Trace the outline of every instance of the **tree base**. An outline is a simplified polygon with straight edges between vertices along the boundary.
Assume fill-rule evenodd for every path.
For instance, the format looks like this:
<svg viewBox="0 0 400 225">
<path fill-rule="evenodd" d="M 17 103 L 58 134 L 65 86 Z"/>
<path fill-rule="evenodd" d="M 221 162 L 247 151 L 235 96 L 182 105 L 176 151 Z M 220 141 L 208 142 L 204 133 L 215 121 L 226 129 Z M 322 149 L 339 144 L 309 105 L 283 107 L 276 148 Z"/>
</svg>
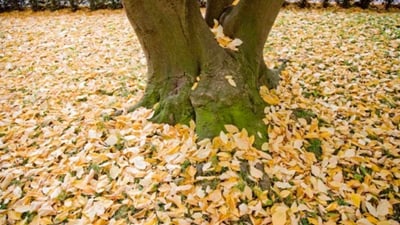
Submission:
<svg viewBox="0 0 400 225">
<path fill-rule="evenodd" d="M 263 59 L 263 48 L 283 1 L 279 0 L 270 1 L 260 0 L 242 0 L 233 8 L 231 0 L 208 0 L 205 18 L 201 15 L 199 7 L 196 1 L 184 0 L 177 2 L 166 0 L 125 0 L 124 4 L 129 19 L 134 28 L 145 53 L 148 64 L 148 85 L 142 100 L 134 107 L 130 107 L 129 112 L 139 107 L 154 108 L 153 122 L 173 124 L 182 123 L 187 124 L 192 120 L 196 122 L 196 132 L 200 138 L 211 138 L 219 135 L 226 124 L 236 125 L 240 129 L 246 129 L 250 135 L 255 135 L 255 145 L 259 147 L 267 140 L 267 128 L 263 121 L 266 103 L 261 98 L 259 92 L 260 85 L 275 89 L 279 82 L 278 72 L 267 68 Z M 225 19 L 221 20 L 224 30 L 224 35 L 239 39 L 243 42 L 237 51 L 221 48 L 209 28 L 215 20 L 222 19 L 222 14 Z"/>
<path fill-rule="evenodd" d="M 270 70 L 265 67 L 260 73 L 258 80 L 252 80 L 247 78 L 252 77 L 256 77 L 246 64 L 237 62 L 223 63 L 219 64 L 226 66 L 223 68 L 207 68 L 207 73 L 201 72 L 196 79 L 185 79 L 185 82 L 180 82 L 179 88 L 175 85 L 169 83 L 176 83 L 176 80 L 170 80 L 166 82 L 150 82 L 142 99 L 139 103 L 132 107 L 128 108 L 128 113 L 140 107 L 150 108 L 154 110 L 154 115 L 150 120 L 157 123 L 179 124 L 187 124 L 191 121 L 196 122 L 196 133 L 200 139 L 211 138 L 219 135 L 225 129 L 225 125 L 230 124 L 237 126 L 240 129 L 246 129 L 249 134 L 255 136 L 255 146 L 259 148 L 267 141 L 267 128 L 263 121 L 266 104 L 261 98 L 259 94 L 259 82 L 264 85 L 274 88 L 279 84 L 279 76 L 278 71 Z M 191 83 L 192 80 L 196 81 Z"/>
</svg>

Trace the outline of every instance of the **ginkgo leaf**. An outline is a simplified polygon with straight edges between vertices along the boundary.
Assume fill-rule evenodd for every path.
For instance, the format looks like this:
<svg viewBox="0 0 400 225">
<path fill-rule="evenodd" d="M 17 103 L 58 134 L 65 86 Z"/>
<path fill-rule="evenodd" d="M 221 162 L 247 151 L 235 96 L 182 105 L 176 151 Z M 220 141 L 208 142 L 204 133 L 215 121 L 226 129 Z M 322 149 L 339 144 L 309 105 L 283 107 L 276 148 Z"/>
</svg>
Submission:
<svg viewBox="0 0 400 225">
<path fill-rule="evenodd" d="M 339 206 L 337 202 L 334 202 L 330 204 L 326 207 L 326 209 L 328 212 L 337 210 L 338 206 Z"/>
<path fill-rule="evenodd" d="M 197 88 L 198 84 L 198 82 L 195 82 L 191 88 L 192 92 L 193 91 Z"/>
<path fill-rule="evenodd" d="M 236 87 L 237 86 L 232 76 L 225 76 L 225 78 L 231 86 Z"/>
<path fill-rule="evenodd" d="M 272 224 L 275 225 L 285 225 L 287 220 L 287 215 L 288 207 L 283 205 L 284 206 L 278 206 L 272 209 Z"/>
<path fill-rule="evenodd" d="M 253 166 L 250 166 L 250 175 L 254 177 L 254 178 L 261 179 L 263 176 L 264 175 L 263 172 Z"/>
<path fill-rule="evenodd" d="M 236 38 L 232 39 L 224 34 L 223 28 L 219 23 L 218 21 L 214 19 L 214 25 L 212 29 L 211 27 L 211 30 L 215 37 L 218 43 L 221 47 L 230 49 L 234 51 L 238 51 L 239 50 L 238 47 L 243 43 L 240 39 Z"/>
<path fill-rule="evenodd" d="M 263 143 L 262 148 L 261 146 L 261 150 L 266 151 L 269 149 L 269 143 Z"/>
<path fill-rule="evenodd" d="M 206 149 L 202 149 L 197 152 L 196 155 L 199 159 L 203 159 L 207 158 L 210 154 L 211 153 L 210 149 L 208 149 L 204 148 Z"/>
<path fill-rule="evenodd" d="M 223 126 L 225 127 L 225 128 L 227 132 L 234 134 L 234 133 L 238 133 L 239 131 L 239 130 L 236 126 L 228 124 Z"/>
<path fill-rule="evenodd" d="M 357 207 L 358 209 L 360 206 L 360 204 L 362 199 L 361 195 L 357 194 L 353 193 L 355 194 L 350 194 L 350 200 L 352 201 L 353 205 Z"/>
<path fill-rule="evenodd" d="M 276 105 L 280 103 L 279 97 L 272 92 L 269 91 L 267 87 L 263 86 L 260 89 L 260 94 L 264 101 L 271 105 Z"/>
<path fill-rule="evenodd" d="M 110 176 L 112 179 L 116 179 L 120 174 L 121 170 L 117 165 L 112 165 L 110 169 Z"/>
<path fill-rule="evenodd" d="M 238 47 L 243 44 L 243 41 L 237 38 L 234 39 L 226 45 L 226 48 L 230 49 L 234 51 L 238 51 L 239 50 Z"/>
<path fill-rule="evenodd" d="M 243 203 L 239 205 L 239 211 L 240 215 L 244 215 L 248 214 L 249 209 L 247 205 Z"/>
<path fill-rule="evenodd" d="M 292 186 L 287 182 L 275 182 L 275 186 L 279 188 L 284 189 L 291 188 Z"/>
<path fill-rule="evenodd" d="M 240 1 L 241 0 L 234 0 L 232 3 L 233 6 L 237 5 Z"/>
<path fill-rule="evenodd" d="M 376 210 L 377 210 L 377 215 L 381 217 L 383 217 L 387 216 L 390 212 L 390 210 L 392 207 L 391 203 L 388 200 L 384 199 L 382 200 L 380 200 Z"/>
<path fill-rule="evenodd" d="M 101 137 L 101 133 L 99 133 L 95 130 L 89 130 L 88 135 L 89 138 L 92 139 L 96 139 Z"/>
<path fill-rule="evenodd" d="M 48 202 L 41 205 L 41 206 L 38 210 L 39 217 L 40 216 L 46 216 L 55 215 L 57 214 L 57 210 L 56 210 L 52 207 L 50 202 Z"/>
<path fill-rule="evenodd" d="M 221 141 L 225 144 L 229 143 L 228 142 L 228 137 L 225 133 L 221 131 L 220 134 Z"/>
<path fill-rule="evenodd" d="M 291 191 L 287 190 L 282 190 L 284 191 L 280 192 L 280 196 L 283 198 L 284 198 L 288 197 L 291 193 Z"/>
<path fill-rule="evenodd" d="M 110 146 L 113 146 L 118 143 L 118 137 L 115 135 L 110 135 L 105 141 L 106 144 Z"/>
<path fill-rule="evenodd" d="M 133 158 L 132 161 L 134 165 L 137 169 L 142 170 L 146 169 L 146 168 L 148 164 L 145 160 L 144 157 L 140 156 L 137 156 Z"/>
<path fill-rule="evenodd" d="M 378 213 L 376 208 L 369 202 L 367 202 L 369 201 L 365 202 L 365 205 L 369 213 L 375 217 L 378 217 Z"/>
</svg>

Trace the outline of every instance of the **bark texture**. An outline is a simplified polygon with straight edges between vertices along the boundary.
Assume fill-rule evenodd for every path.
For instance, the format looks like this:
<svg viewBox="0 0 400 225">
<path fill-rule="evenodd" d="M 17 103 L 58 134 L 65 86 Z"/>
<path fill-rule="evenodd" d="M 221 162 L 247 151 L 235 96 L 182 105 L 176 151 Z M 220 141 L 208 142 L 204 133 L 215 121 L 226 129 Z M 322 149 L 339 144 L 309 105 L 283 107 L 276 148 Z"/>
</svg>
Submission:
<svg viewBox="0 0 400 225">
<path fill-rule="evenodd" d="M 142 100 L 133 108 L 142 107 L 152 108 L 156 105 L 153 121 L 173 124 L 180 123 L 187 123 L 191 120 L 196 121 L 196 130 L 200 138 L 212 137 L 218 135 L 220 131 L 224 129 L 224 124 L 233 124 L 241 128 L 246 128 L 250 134 L 256 135 L 257 145 L 265 141 L 267 129 L 263 121 L 265 104 L 259 95 L 259 86 L 266 85 L 270 88 L 276 87 L 279 81 L 278 74 L 266 67 L 263 58 L 263 48 L 269 33 L 284 0 L 241 0 L 237 6 L 231 7 L 233 0 L 208 0 L 205 18 L 201 15 L 197 1 L 193 0 L 125 0 L 124 4 L 127 15 L 139 39 L 146 56 L 148 64 L 148 84 Z M 225 34 L 233 38 L 239 38 L 244 42 L 237 52 L 221 48 L 210 31 L 214 18 L 224 25 Z M 235 85 L 228 81 L 234 81 Z"/>
</svg>

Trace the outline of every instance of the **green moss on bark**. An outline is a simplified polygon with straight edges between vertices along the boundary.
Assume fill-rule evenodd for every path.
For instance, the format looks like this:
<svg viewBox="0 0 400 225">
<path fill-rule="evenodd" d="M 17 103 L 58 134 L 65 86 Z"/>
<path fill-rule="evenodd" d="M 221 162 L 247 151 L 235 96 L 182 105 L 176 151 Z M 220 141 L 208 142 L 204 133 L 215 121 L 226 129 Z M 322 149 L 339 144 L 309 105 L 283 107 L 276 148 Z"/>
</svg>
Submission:
<svg viewBox="0 0 400 225">
<path fill-rule="evenodd" d="M 232 124 L 236 126 L 240 129 L 246 129 L 250 135 L 255 135 L 255 146 L 260 148 L 262 144 L 267 141 L 267 129 L 266 125 L 262 122 L 263 116 L 259 113 L 254 111 L 245 104 L 241 104 L 244 102 L 238 102 L 231 106 L 224 106 L 217 103 L 195 109 L 196 115 L 196 132 L 201 139 L 206 138 L 211 138 L 219 135 L 220 132 L 224 130 L 224 125 L 228 124 Z"/>
<path fill-rule="evenodd" d="M 258 0 L 242 0 L 229 12 L 225 10 L 225 6 L 230 4 L 233 0 L 210 0 L 206 15 L 206 19 L 210 25 L 214 18 L 223 13 L 227 14 L 223 24 L 225 34 L 233 38 L 239 38 L 244 42 L 237 52 L 221 48 L 216 41 L 200 11 L 197 1 L 183 0 L 178 2 L 167 0 L 130 0 L 124 2 L 125 9 L 145 53 L 148 64 L 148 85 L 142 100 L 136 106 L 129 109 L 130 111 L 138 107 L 156 108 L 152 120 L 156 122 L 173 124 L 180 123 L 187 123 L 191 120 L 196 121 L 196 130 L 200 138 L 205 138 L 217 136 L 226 124 L 232 124 L 241 129 L 245 128 L 250 135 L 254 135 L 256 139 L 256 146 L 260 147 L 267 138 L 267 129 L 263 121 L 265 104 L 259 95 L 258 89 L 262 84 L 272 88 L 277 86 L 279 79 L 273 71 L 266 68 L 262 54 L 265 41 L 282 4 L 283 0 L 272 1 Z M 191 90 L 196 81 L 198 85 L 197 89 Z"/>
</svg>

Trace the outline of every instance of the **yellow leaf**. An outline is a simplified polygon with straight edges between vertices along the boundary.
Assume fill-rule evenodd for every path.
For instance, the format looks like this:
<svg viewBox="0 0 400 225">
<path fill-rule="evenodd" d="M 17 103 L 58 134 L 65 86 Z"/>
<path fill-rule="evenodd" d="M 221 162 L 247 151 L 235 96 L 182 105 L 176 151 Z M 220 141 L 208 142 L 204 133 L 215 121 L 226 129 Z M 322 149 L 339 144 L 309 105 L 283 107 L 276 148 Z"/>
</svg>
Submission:
<svg viewBox="0 0 400 225">
<path fill-rule="evenodd" d="M 270 143 L 267 142 L 263 143 L 263 144 L 261 148 L 261 150 L 266 151 L 270 150 L 269 149 L 269 144 Z"/>
<path fill-rule="evenodd" d="M 293 144 L 293 146 L 295 149 L 299 149 L 300 150 L 303 145 L 303 140 L 295 140 Z"/>
<path fill-rule="evenodd" d="M 389 201 L 385 199 L 381 200 L 380 201 L 377 208 L 377 214 L 380 216 L 384 217 L 389 214 L 389 211 L 391 207 L 391 205 Z"/>
<path fill-rule="evenodd" d="M 247 205 L 244 203 L 243 203 L 239 205 L 239 208 L 240 216 L 247 214 L 248 214 L 249 209 Z"/>
<path fill-rule="evenodd" d="M 197 88 L 198 84 L 198 82 L 195 82 L 192 87 L 191 90 L 193 91 Z"/>
<path fill-rule="evenodd" d="M 365 204 L 366 207 L 369 213 L 375 217 L 378 217 L 377 209 L 369 202 L 367 201 Z"/>
<path fill-rule="evenodd" d="M 57 215 L 57 211 L 53 208 L 49 202 L 48 202 L 44 204 L 38 209 L 38 212 L 39 216 L 46 216 L 53 215 Z"/>
<path fill-rule="evenodd" d="M 281 182 L 277 181 L 279 182 L 275 182 L 275 186 L 278 188 L 283 189 L 292 188 L 292 185 L 287 182 Z"/>
<path fill-rule="evenodd" d="M 263 177 L 263 172 L 259 170 L 253 166 L 250 166 L 250 172 L 251 176 L 255 178 L 260 179 Z"/>
<path fill-rule="evenodd" d="M 389 221 L 380 221 L 375 224 L 377 225 L 388 225 L 393 224 Z"/>
<path fill-rule="evenodd" d="M 244 42 L 240 40 L 241 39 L 236 38 L 235 39 L 231 41 L 231 42 L 227 44 L 226 48 L 230 49 L 234 51 L 238 51 L 238 47 Z"/>
<path fill-rule="evenodd" d="M 319 224 L 318 219 L 310 217 L 307 218 L 307 219 L 309 223 L 310 223 L 314 225 L 318 225 Z"/>
<path fill-rule="evenodd" d="M 322 180 L 318 179 L 317 181 L 317 185 L 316 189 L 317 188 L 319 192 L 326 193 L 327 193 L 329 189 L 330 188 L 326 186 Z"/>
<path fill-rule="evenodd" d="M 238 148 L 242 150 L 247 150 L 251 146 L 251 142 L 250 142 L 249 138 L 237 135 L 235 135 L 234 138 L 235 143 Z"/>
<path fill-rule="evenodd" d="M 358 208 L 360 207 L 361 199 L 362 198 L 361 195 L 354 193 L 350 195 L 350 200 L 352 201 L 353 205 L 357 207 Z"/>
<path fill-rule="evenodd" d="M 234 80 L 232 79 L 228 79 L 228 83 L 232 86 L 234 87 L 238 87 L 237 86 Z"/>
<path fill-rule="evenodd" d="M 231 4 L 234 6 L 237 5 L 240 1 L 241 0 L 233 0 L 235 1 Z"/>
<path fill-rule="evenodd" d="M 356 223 L 352 221 L 348 220 L 340 222 L 344 225 L 356 225 Z"/>
<path fill-rule="evenodd" d="M 115 135 L 110 135 L 105 141 L 105 143 L 109 146 L 115 146 L 113 145 L 117 144 L 118 140 L 118 137 Z"/>
<path fill-rule="evenodd" d="M 338 203 L 336 202 L 334 202 L 330 204 L 326 207 L 326 209 L 328 212 L 333 211 L 335 211 L 337 209 L 338 205 Z"/>
<path fill-rule="evenodd" d="M 137 156 L 133 158 L 132 161 L 132 162 L 136 168 L 140 170 L 144 170 L 147 166 L 149 164 L 145 161 L 143 156 Z"/>
<path fill-rule="evenodd" d="M 236 84 L 232 76 L 225 76 L 225 78 L 231 86 L 236 87 Z"/>
<path fill-rule="evenodd" d="M 262 95 L 263 100 L 270 105 L 278 105 L 280 102 L 279 98 L 277 96 L 269 94 L 270 95 Z"/>
<path fill-rule="evenodd" d="M 236 126 L 232 125 L 227 124 L 229 125 L 224 125 L 225 128 L 228 133 L 234 133 L 232 134 L 237 133 L 239 132 L 239 130 Z"/>
<path fill-rule="evenodd" d="M 223 201 L 222 194 L 221 196 L 221 191 L 219 190 L 214 190 L 214 191 L 210 193 L 207 199 L 207 200 L 215 202 L 218 202 Z"/>
<path fill-rule="evenodd" d="M 147 220 L 144 224 L 145 225 L 154 225 L 158 224 L 158 221 L 155 215 L 152 216 L 148 219 Z"/>
<path fill-rule="evenodd" d="M 219 38 L 217 38 L 217 42 L 218 42 L 220 46 L 226 48 L 228 44 L 232 41 L 229 37 L 223 36 Z"/>
<path fill-rule="evenodd" d="M 119 175 L 121 171 L 121 170 L 118 166 L 114 165 L 112 165 L 110 169 L 110 176 L 112 179 L 116 179 Z"/>
<path fill-rule="evenodd" d="M 220 138 L 223 143 L 223 144 L 227 144 L 228 142 L 228 137 L 225 133 L 221 131 L 219 136 Z"/>
<path fill-rule="evenodd" d="M 368 214 L 366 218 L 368 221 L 374 224 L 378 224 L 377 223 L 379 220 L 372 216 Z"/>
<path fill-rule="evenodd" d="M 281 198 L 285 198 L 289 196 L 291 193 L 291 191 L 287 190 L 282 190 L 284 191 L 280 192 L 280 196 Z"/>
<path fill-rule="evenodd" d="M 267 87 L 263 86 L 260 89 L 260 94 L 264 101 L 271 105 L 276 105 L 280 103 L 279 97 L 275 95 L 272 91 L 270 92 Z"/>
<path fill-rule="evenodd" d="M 285 225 L 287 218 L 286 211 L 287 213 L 288 207 L 283 205 L 282 206 L 278 206 L 272 210 L 272 224 L 275 225 Z"/>
<path fill-rule="evenodd" d="M 107 221 L 106 221 L 102 219 L 100 219 L 96 220 L 96 222 L 92 225 L 103 225 L 107 224 Z"/>
<path fill-rule="evenodd" d="M 198 150 L 195 155 L 196 156 L 200 159 L 204 159 L 208 157 L 210 155 L 211 151 L 209 148 L 205 148 Z"/>
<path fill-rule="evenodd" d="M 8 210 L 7 215 L 9 219 L 14 220 L 20 220 L 21 218 L 22 213 L 12 210 Z"/>
<path fill-rule="evenodd" d="M 234 195 L 230 194 L 226 196 L 226 202 L 228 206 L 230 213 L 236 216 L 240 216 L 238 209 L 236 207 L 236 199 L 232 196 Z"/>
</svg>

